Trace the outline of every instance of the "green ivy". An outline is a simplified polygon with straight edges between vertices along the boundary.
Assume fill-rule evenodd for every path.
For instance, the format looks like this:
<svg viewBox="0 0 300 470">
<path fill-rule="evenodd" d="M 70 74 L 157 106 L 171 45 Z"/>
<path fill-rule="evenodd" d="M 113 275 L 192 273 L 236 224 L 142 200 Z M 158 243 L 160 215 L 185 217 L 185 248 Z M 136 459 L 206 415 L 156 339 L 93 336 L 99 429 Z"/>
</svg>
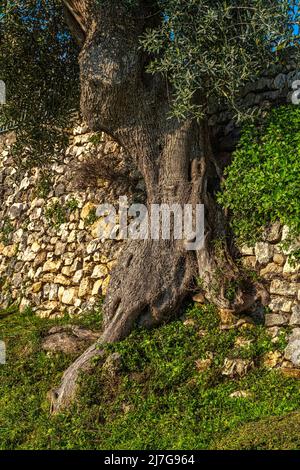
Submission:
<svg viewBox="0 0 300 470">
<path fill-rule="evenodd" d="M 300 108 L 290 105 L 273 109 L 264 120 L 244 127 L 239 145 L 233 156 L 232 163 L 225 172 L 226 179 L 222 191 L 218 197 L 219 202 L 231 212 L 231 225 L 240 242 L 251 244 L 261 239 L 263 231 L 269 224 L 278 221 L 290 227 L 290 244 L 300 235 Z"/>
</svg>

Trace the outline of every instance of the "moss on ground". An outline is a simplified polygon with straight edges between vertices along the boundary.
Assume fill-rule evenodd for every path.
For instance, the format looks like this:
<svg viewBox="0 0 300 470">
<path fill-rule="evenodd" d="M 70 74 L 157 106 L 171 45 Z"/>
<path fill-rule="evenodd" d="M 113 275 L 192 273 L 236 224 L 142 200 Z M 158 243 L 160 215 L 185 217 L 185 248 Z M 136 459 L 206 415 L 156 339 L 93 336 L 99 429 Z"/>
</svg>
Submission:
<svg viewBox="0 0 300 470">
<path fill-rule="evenodd" d="M 215 449 L 220 450 L 228 449 L 233 450 L 291 450 L 300 449 L 300 412 L 295 412 L 283 416 L 267 418 L 256 422 L 252 422 L 244 424 L 234 431 L 229 433 L 215 445 Z"/>
<path fill-rule="evenodd" d="M 289 429 L 282 424 L 292 416 L 296 419 L 300 401 L 300 383 L 294 379 L 286 378 L 277 371 L 264 369 L 262 359 L 265 353 L 277 349 L 283 349 L 285 344 L 284 338 L 275 346 L 262 326 L 220 331 L 218 316 L 212 306 L 197 307 L 192 305 L 186 311 L 183 318 L 151 331 L 136 330 L 125 341 L 106 347 L 106 356 L 116 351 L 121 357 L 119 369 L 116 373 L 96 363 L 93 373 L 82 376 L 80 397 L 70 410 L 55 416 L 50 416 L 47 392 L 59 383 L 63 370 L 74 360 L 74 356 L 47 353 L 41 350 L 41 339 L 49 328 L 55 325 L 74 322 L 99 330 L 101 315 L 99 309 L 75 320 L 65 317 L 59 320 L 41 320 L 28 311 L 22 314 L 10 312 L 0 318 L 0 338 L 7 343 L 8 356 L 7 365 L 0 365 L 0 449 L 171 449 L 246 448 L 299 448 L 299 440 L 294 434 L 298 432 L 296 425 Z M 221 375 L 225 357 L 236 357 L 253 360 L 256 366 L 244 377 L 234 379 Z M 200 372 L 196 361 L 207 358 L 209 353 L 212 358 L 211 366 L 205 371 Z M 250 392 L 248 398 L 231 398 L 230 393 L 244 389 Z M 235 346 L 237 337 L 253 341 L 242 347 Z"/>
</svg>

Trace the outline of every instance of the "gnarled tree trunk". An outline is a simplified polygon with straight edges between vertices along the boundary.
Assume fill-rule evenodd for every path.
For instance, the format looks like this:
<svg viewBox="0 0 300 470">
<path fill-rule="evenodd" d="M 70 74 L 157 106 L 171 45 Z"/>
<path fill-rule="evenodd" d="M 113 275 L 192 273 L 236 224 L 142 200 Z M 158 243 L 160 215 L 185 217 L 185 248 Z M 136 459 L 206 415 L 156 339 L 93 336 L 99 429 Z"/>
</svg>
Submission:
<svg viewBox="0 0 300 470">
<path fill-rule="evenodd" d="M 166 240 L 128 241 L 113 272 L 104 305 L 104 332 L 97 345 L 92 346 L 65 372 L 61 385 L 53 394 L 53 410 L 57 411 L 68 404 L 74 395 L 79 372 L 89 367 L 92 358 L 101 354 L 101 344 L 120 340 L 128 334 L 136 323 L 148 326 L 156 325 L 174 316 L 185 298 L 192 291 L 194 277 L 199 276 L 207 299 L 214 302 L 218 307 L 240 312 L 250 307 L 259 296 L 254 286 L 245 290 L 237 288 L 235 298 L 230 302 L 226 297 L 226 284 L 237 277 L 238 270 L 231 258 L 226 241 L 226 219 L 208 189 L 208 178 L 216 173 L 216 166 L 210 146 L 208 127 L 191 120 L 180 122 L 174 118 L 169 118 L 170 102 L 166 80 L 163 76 L 151 76 L 144 71 L 149 58 L 140 49 L 138 39 L 148 26 L 161 19 L 150 6 L 153 1 L 140 1 L 140 6 L 130 13 L 115 0 L 102 6 L 93 1 L 67 0 L 68 16 L 73 31 L 80 29 L 79 41 L 84 31 L 85 38 L 80 58 L 82 92 L 81 107 L 83 114 L 91 129 L 95 131 L 105 130 L 122 145 L 135 161 L 145 181 L 148 204 L 204 204 L 206 213 L 204 248 L 197 251 L 187 251 L 184 240 Z M 223 276 L 216 291 L 215 275 L 221 271 Z M 221 249 L 213 244 L 215 239 L 222 240 Z"/>
</svg>

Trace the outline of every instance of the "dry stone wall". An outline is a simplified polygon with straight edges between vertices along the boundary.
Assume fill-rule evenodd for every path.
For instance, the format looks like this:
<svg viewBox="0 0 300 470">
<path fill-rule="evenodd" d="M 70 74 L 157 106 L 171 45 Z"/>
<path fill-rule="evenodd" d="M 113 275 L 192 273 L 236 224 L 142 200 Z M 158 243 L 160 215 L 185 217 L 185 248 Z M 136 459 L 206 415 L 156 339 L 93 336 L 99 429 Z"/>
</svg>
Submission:
<svg viewBox="0 0 300 470">
<path fill-rule="evenodd" d="M 121 243 L 117 240 L 98 239 L 99 224 L 105 224 L 104 220 L 96 217 L 96 207 L 103 202 L 117 203 L 120 196 L 127 195 L 129 202 L 143 195 L 143 185 L 137 185 L 133 190 L 124 183 L 109 184 L 98 178 L 94 187 L 80 191 L 76 187 L 73 169 L 81 162 L 85 161 L 95 149 L 95 144 L 91 142 L 93 134 L 88 133 L 84 126 L 79 126 L 74 131 L 69 147 L 59 163 L 55 163 L 46 169 L 34 168 L 19 176 L 19 172 L 10 154 L 10 146 L 13 142 L 13 134 L 5 136 L 2 140 L 2 151 L 0 155 L 0 195 L 1 201 L 0 218 L 0 305 L 3 309 L 13 302 L 20 303 L 21 310 L 30 305 L 40 316 L 60 315 L 65 311 L 74 314 L 91 307 L 105 295 L 109 280 L 109 274 L 116 260 Z M 96 150 L 102 152 L 108 158 L 120 159 L 122 151 L 118 145 L 107 137 L 100 140 Z"/>
<path fill-rule="evenodd" d="M 238 107 L 250 109 L 258 108 L 261 110 L 269 110 L 273 105 L 292 103 L 292 97 L 295 92 L 293 88 L 293 84 L 300 79 L 300 72 L 293 60 L 279 66 L 275 66 L 269 70 L 259 79 L 246 85 L 241 92 L 241 96 L 238 102 Z M 209 122 L 216 139 L 217 147 L 222 151 L 227 151 L 231 152 L 235 147 L 240 135 L 240 130 L 232 118 L 232 112 L 224 105 L 216 104 L 212 104 L 210 111 L 210 118 Z"/>
<path fill-rule="evenodd" d="M 265 285 L 269 294 L 268 304 L 266 307 L 264 317 L 265 325 L 276 343 L 282 331 L 287 332 L 288 345 L 283 355 L 278 353 L 272 355 L 271 361 L 272 367 L 282 367 L 287 370 L 287 375 L 293 374 L 298 377 L 300 374 L 292 368 L 300 368 L 300 266 L 291 262 L 290 253 L 296 247 L 296 243 L 288 248 L 286 242 L 289 237 L 289 230 L 287 226 L 280 227 L 280 224 L 274 224 L 265 235 L 264 241 L 257 243 L 254 248 L 245 246 L 241 248 L 242 258 L 243 263 L 246 267 L 256 271 L 260 279 Z"/>
</svg>

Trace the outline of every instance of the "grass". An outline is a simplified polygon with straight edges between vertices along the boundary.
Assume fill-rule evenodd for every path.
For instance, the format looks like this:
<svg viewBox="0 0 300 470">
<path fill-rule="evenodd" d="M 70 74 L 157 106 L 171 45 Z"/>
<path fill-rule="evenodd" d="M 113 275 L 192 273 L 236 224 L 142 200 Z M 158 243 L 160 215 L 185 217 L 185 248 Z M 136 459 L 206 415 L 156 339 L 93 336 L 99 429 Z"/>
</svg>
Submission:
<svg viewBox="0 0 300 470">
<path fill-rule="evenodd" d="M 290 418 L 299 423 L 300 382 L 283 377 L 278 371 L 264 369 L 262 362 L 264 354 L 275 349 L 283 349 L 285 344 L 283 337 L 277 346 L 273 344 L 262 326 L 220 332 L 218 317 L 213 307 L 207 306 L 201 308 L 192 305 L 185 311 L 184 320 L 180 319 L 151 331 L 136 330 L 123 342 L 106 347 L 106 356 L 117 352 L 120 356 L 120 364 L 117 372 L 96 363 L 93 373 L 81 377 L 80 397 L 70 410 L 55 416 L 50 416 L 47 392 L 59 383 L 63 371 L 75 357 L 58 354 L 51 354 L 41 351 L 40 345 L 42 336 L 53 325 L 74 322 L 99 330 L 101 318 L 99 309 L 75 320 L 65 317 L 59 320 L 42 320 L 35 317 L 30 311 L 2 316 L 0 323 L 0 339 L 5 340 L 8 352 L 8 364 L 0 366 L 0 449 L 149 449 L 270 448 L 300 448 L 299 425 L 284 428 L 283 422 L 288 423 Z M 234 379 L 222 376 L 222 366 L 226 357 L 237 357 L 253 360 L 256 366 L 245 377 Z M 213 354 L 212 364 L 208 370 L 201 372 L 197 369 L 195 361 L 207 357 L 208 352 Z M 252 393 L 250 398 L 230 398 L 230 394 L 238 390 L 246 390 Z M 252 341 L 247 347 L 235 347 L 237 337 Z"/>
</svg>

